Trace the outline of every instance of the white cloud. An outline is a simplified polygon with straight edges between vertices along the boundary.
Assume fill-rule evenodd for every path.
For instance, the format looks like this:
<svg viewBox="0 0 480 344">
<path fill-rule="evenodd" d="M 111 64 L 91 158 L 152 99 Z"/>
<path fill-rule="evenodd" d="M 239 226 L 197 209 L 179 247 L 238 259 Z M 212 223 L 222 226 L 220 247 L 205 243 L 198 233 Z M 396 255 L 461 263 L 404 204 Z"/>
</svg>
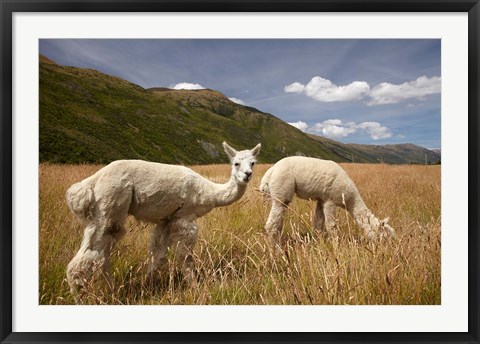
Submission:
<svg viewBox="0 0 480 344">
<path fill-rule="evenodd" d="M 376 122 L 361 122 L 357 127 L 361 129 L 364 129 L 372 139 L 376 140 L 381 139 L 388 138 L 392 136 L 392 134 L 388 128 L 381 125 L 380 123 Z"/>
<path fill-rule="evenodd" d="M 384 82 L 374 87 L 370 93 L 371 101 L 368 102 L 368 105 L 393 104 L 408 99 L 422 99 L 427 95 L 439 93 L 441 92 L 441 77 L 436 77 L 436 76 L 429 78 L 425 76 L 421 76 L 415 80 L 403 83 L 398 85 Z"/>
<path fill-rule="evenodd" d="M 246 104 L 243 100 L 233 97 L 227 98 L 230 100 L 233 102 L 234 102 L 241 105 L 245 105 Z"/>
<path fill-rule="evenodd" d="M 317 76 L 311 79 L 311 80 L 305 87 L 305 93 L 317 101 L 326 102 L 350 101 L 363 98 L 363 96 L 369 92 L 370 88 L 367 82 L 359 81 L 355 81 L 345 86 L 338 86 L 334 84 L 329 80 Z"/>
<path fill-rule="evenodd" d="M 330 119 L 325 121 L 316 123 L 311 126 L 302 121 L 299 121 L 289 124 L 294 126 L 303 131 L 320 135 L 330 138 L 335 139 L 343 138 L 357 132 L 370 136 L 373 140 L 377 140 L 391 137 L 392 135 L 391 131 L 386 127 L 377 122 L 363 122 L 358 124 L 354 122 L 344 122 L 339 119 Z"/>
<path fill-rule="evenodd" d="M 178 90 L 182 89 L 191 90 L 195 90 L 204 89 L 206 88 L 201 85 L 196 83 L 188 83 L 184 82 L 182 83 L 178 83 L 174 85 L 173 84 L 170 88 Z"/>
<path fill-rule="evenodd" d="M 338 86 L 334 84 L 329 80 L 315 75 L 306 86 L 296 82 L 284 87 L 285 92 L 294 93 L 304 93 L 308 96 L 320 102 L 331 102 L 350 101 L 363 98 L 370 90 L 368 83 L 361 81 L 356 81 L 344 86 Z"/>
<path fill-rule="evenodd" d="M 344 123 L 338 119 L 331 119 L 320 123 L 316 123 L 312 128 L 312 131 L 323 136 L 331 138 L 342 138 L 347 136 L 356 132 L 356 126 L 354 122 L 350 122 Z"/>
<path fill-rule="evenodd" d="M 308 124 L 302 121 L 298 121 L 296 122 L 291 122 L 287 123 L 303 131 L 306 131 L 308 128 Z"/>
<path fill-rule="evenodd" d="M 423 99 L 425 96 L 441 92 L 441 77 L 434 76 L 430 78 L 422 76 L 415 80 L 403 83 L 398 85 L 385 82 L 371 88 L 367 82 L 363 81 L 354 81 L 347 85 L 341 86 L 337 86 L 332 81 L 315 75 L 306 86 L 297 81 L 284 87 L 284 91 L 288 93 L 295 93 L 304 94 L 320 102 L 342 102 L 359 100 L 368 98 L 367 105 L 393 104 L 408 99 Z M 411 102 L 408 106 L 412 106 Z"/>
<path fill-rule="evenodd" d="M 284 87 L 284 91 L 288 93 L 301 93 L 305 90 L 305 86 L 297 82 L 295 82 L 291 84 Z"/>
</svg>

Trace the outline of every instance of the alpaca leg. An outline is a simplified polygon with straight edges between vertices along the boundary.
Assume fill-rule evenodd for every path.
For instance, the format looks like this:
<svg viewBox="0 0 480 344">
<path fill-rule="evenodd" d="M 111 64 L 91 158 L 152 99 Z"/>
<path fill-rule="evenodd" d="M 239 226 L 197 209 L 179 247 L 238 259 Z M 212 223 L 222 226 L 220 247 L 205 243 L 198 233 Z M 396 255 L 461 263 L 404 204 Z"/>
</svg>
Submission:
<svg viewBox="0 0 480 344">
<path fill-rule="evenodd" d="M 286 210 L 286 205 L 276 200 L 272 200 L 272 205 L 268 219 L 265 227 L 266 231 L 270 238 L 274 241 L 278 241 L 280 238 L 283 226 L 283 222 Z"/>
<path fill-rule="evenodd" d="M 198 226 L 194 220 L 177 219 L 171 224 L 170 239 L 170 243 L 176 249 L 175 254 L 176 259 L 180 264 L 183 271 L 187 275 L 190 280 L 193 278 L 194 265 L 193 252 L 198 236 Z"/>
<path fill-rule="evenodd" d="M 155 225 L 153 229 L 152 229 L 150 246 L 149 253 L 149 260 L 147 272 L 147 278 L 151 276 L 154 271 L 164 264 L 166 260 L 165 257 L 167 251 L 170 231 L 166 227 L 164 222 Z"/>
<path fill-rule="evenodd" d="M 110 268 L 109 257 L 110 253 L 115 243 L 123 235 L 123 227 L 119 226 L 107 227 L 97 223 L 90 223 L 85 230 L 84 237 L 80 249 L 68 265 L 67 270 L 67 278 L 71 291 L 75 293 L 89 282 L 96 272 L 101 270 L 109 280 L 109 266 Z"/>
<path fill-rule="evenodd" d="M 336 224 L 335 213 L 336 209 L 335 204 L 331 201 L 321 202 L 323 201 L 319 200 L 317 202 L 314 219 L 313 223 L 314 229 L 319 231 L 323 234 L 331 235 L 332 234 L 336 234 Z"/>
<path fill-rule="evenodd" d="M 316 207 L 313 220 L 313 226 L 314 230 L 318 231 L 323 234 L 326 234 L 325 226 L 325 222 L 324 205 L 321 199 L 317 200 Z"/>
<path fill-rule="evenodd" d="M 79 250 L 72 260 L 69 263 L 67 269 L 67 281 L 73 294 L 75 294 L 90 278 L 92 273 L 93 262 L 95 259 L 93 252 L 90 251 L 91 242 L 96 230 L 96 227 L 94 223 L 90 223 L 85 229 L 81 246 Z"/>
<path fill-rule="evenodd" d="M 117 224 L 110 224 L 106 226 L 103 226 L 102 234 L 99 233 L 100 235 L 94 243 L 92 247 L 93 251 L 99 252 L 99 256 L 102 259 L 97 263 L 100 265 L 101 271 L 110 287 L 113 284 L 111 283 L 110 258 L 111 252 L 114 247 L 118 241 L 122 239 L 126 232 L 122 224 L 115 223 Z"/>
<path fill-rule="evenodd" d="M 96 234 L 96 239 L 93 243 L 93 249 L 102 253 L 103 257 L 102 271 L 110 283 L 110 253 L 116 243 L 123 238 L 126 232 L 124 226 L 124 222 L 128 212 L 131 202 L 133 188 L 133 184 L 122 178 L 119 179 L 106 177 L 98 180 L 94 193 L 99 201 L 97 201 L 97 206 L 95 210 L 100 225 Z"/>
<path fill-rule="evenodd" d="M 329 235 L 338 236 L 337 224 L 336 217 L 336 205 L 331 201 L 326 201 L 323 207 L 325 219 L 325 223 L 326 231 Z"/>
<path fill-rule="evenodd" d="M 94 193 L 97 200 L 95 206 L 94 213 L 95 219 L 85 228 L 84 237 L 80 249 L 77 254 L 68 265 L 67 272 L 67 280 L 73 292 L 84 287 L 86 282 L 90 280 L 97 267 L 102 269 L 105 275 L 109 278 L 109 257 L 111 250 L 116 242 L 122 238 L 125 232 L 123 224 L 129 208 L 132 194 L 132 185 L 121 180 L 97 182 Z"/>
</svg>

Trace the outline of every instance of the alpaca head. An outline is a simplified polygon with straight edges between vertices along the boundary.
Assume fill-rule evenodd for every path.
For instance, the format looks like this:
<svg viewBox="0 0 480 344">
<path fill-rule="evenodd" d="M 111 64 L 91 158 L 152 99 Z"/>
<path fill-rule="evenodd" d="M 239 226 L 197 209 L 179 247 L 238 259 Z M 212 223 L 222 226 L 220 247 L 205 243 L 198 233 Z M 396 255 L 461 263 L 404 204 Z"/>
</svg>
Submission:
<svg viewBox="0 0 480 344">
<path fill-rule="evenodd" d="M 390 237 L 394 238 L 396 233 L 395 229 L 388 224 L 389 218 L 387 218 L 380 220 L 377 218 L 367 209 L 364 213 L 357 218 L 357 220 L 364 230 L 365 230 L 367 239 L 372 240 L 381 239 Z"/>
<path fill-rule="evenodd" d="M 395 237 L 396 233 L 395 229 L 388 224 L 389 218 L 386 218 L 380 221 L 380 228 L 382 237 Z"/>
<path fill-rule="evenodd" d="M 256 155 L 259 153 L 261 146 L 260 142 L 257 146 L 250 150 L 237 151 L 225 142 L 223 142 L 223 147 L 226 153 L 230 160 L 232 167 L 232 175 L 235 179 L 238 184 L 244 184 L 248 183 L 251 179 L 253 171 L 253 167 L 256 162 Z"/>
</svg>

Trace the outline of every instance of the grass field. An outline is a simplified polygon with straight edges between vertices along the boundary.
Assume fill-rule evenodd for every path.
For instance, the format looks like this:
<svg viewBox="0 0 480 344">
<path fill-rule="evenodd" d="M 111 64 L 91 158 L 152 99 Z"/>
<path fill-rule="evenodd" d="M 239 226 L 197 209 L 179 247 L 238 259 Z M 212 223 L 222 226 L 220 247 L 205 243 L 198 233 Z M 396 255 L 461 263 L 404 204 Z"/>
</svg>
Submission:
<svg viewBox="0 0 480 344">
<path fill-rule="evenodd" d="M 315 203 L 295 199 L 287 216 L 284 229 L 285 243 L 282 252 L 271 251 L 263 229 L 270 207 L 256 190 L 263 175 L 270 165 L 258 165 L 244 197 L 233 205 L 216 209 L 198 220 L 200 231 L 195 253 L 197 283 L 191 284 L 184 283 L 169 252 L 169 263 L 161 283 L 153 284 L 145 278 L 149 237 L 152 226 L 129 217 L 126 225 L 128 233 L 112 252 L 113 291 L 100 283 L 91 285 L 81 302 L 91 304 L 257 304 L 352 304 L 441 304 L 441 269 L 440 166 L 365 164 L 341 164 L 356 184 L 365 202 L 378 218 L 390 217 L 390 223 L 397 231 L 397 239 L 375 243 L 363 241 L 361 233 L 344 210 L 338 209 L 339 227 L 339 238 L 325 238 L 314 234 L 309 226 Z M 61 165 L 41 164 L 39 168 L 40 182 L 40 242 L 39 273 L 40 281 L 39 304 L 74 304 L 65 279 L 66 266 L 78 250 L 84 230 L 67 208 L 64 195 L 70 185 L 96 172 L 101 165 Z M 193 166 L 197 172 L 216 182 L 226 182 L 230 173 L 229 165 Z"/>
</svg>

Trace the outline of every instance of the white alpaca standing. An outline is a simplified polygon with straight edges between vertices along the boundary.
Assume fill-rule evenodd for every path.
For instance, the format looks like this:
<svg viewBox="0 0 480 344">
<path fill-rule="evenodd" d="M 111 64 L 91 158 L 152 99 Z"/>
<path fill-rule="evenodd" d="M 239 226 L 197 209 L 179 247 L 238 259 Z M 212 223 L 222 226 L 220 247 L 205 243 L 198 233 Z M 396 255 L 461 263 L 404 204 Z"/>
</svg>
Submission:
<svg viewBox="0 0 480 344">
<path fill-rule="evenodd" d="M 367 207 L 361 197 L 355 185 L 344 170 L 336 163 L 332 161 L 305 157 L 288 157 L 279 161 L 266 172 L 261 181 L 260 190 L 271 198 L 272 206 L 265 228 L 268 234 L 274 238 L 279 237 L 282 230 L 284 217 L 287 206 L 292 200 L 295 194 L 302 199 L 317 201 L 313 224 L 314 228 L 323 232 L 335 227 L 335 206 L 346 208 L 359 226 L 363 229 L 367 238 L 374 239 L 378 235 L 394 235 L 394 229 L 387 224 L 388 219 L 379 221 Z"/>
<path fill-rule="evenodd" d="M 176 245 L 176 258 L 182 263 L 184 269 L 193 269 L 193 259 L 191 255 L 197 239 L 198 227 L 195 220 L 211 211 L 215 207 L 227 206 L 240 199 L 243 195 L 252 176 L 252 169 L 256 161 L 255 157 L 260 151 L 261 143 L 251 150 L 237 151 L 223 141 L 224 149 L 231 161 L 232 171 L 230 180 L 224 184 L 216 184 L 184 166 L 172 165 L 135 160 L 121 160 L 113 162 L 89 177 L 71 186 L 66 193 L 67 206 L 86 226 L 82 243 L 78 252 L 68 265 L 67 272 L 67 279 L 72 291 L 79 290 L 92 275 L 94 266 L 100 266 L 108 275 L 109 267 L 109 255 L 113 245 L 125 234 L 124 223 L 126 217 L 129 213 L 140 220 L 156 224 L 152 232 L 149 254 L 150 258 L 148 270 L 149 274 L 158 267 L 164 258 L 168 247 Z"/>
</svg>

